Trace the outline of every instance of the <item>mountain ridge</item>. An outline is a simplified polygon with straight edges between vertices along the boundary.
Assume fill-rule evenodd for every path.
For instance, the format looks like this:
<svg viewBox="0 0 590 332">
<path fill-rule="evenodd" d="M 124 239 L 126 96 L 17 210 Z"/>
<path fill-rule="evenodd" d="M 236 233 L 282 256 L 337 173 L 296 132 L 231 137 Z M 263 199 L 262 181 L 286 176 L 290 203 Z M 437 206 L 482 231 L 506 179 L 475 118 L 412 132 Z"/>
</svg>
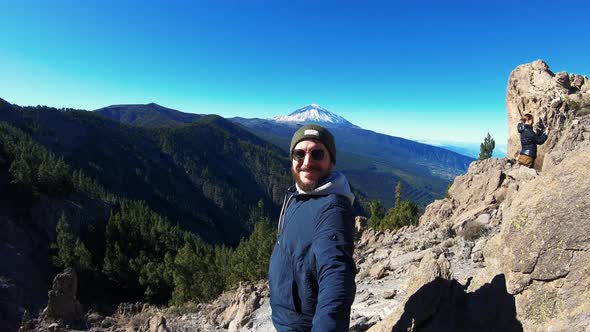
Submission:
<svg viewBox="0 0 590 332">
<path fill-rule="evenodd" d="M 343 118 L 340 124 L 320 123 L 330 129 L 336 138 L 339 158 L 337 167 L 344 172 L 360 195 L 368 198 L 381 200 L 386 208 L 393 205 L 393 187 L 400 181 L 404 187 L 403 196 L 423 206 L 443 196 L 451 178 L 465 172 L 469 163 L 475 159 L 445 149 L 398 137 L 382 134 L 355 126 Z M 305 122 L 294 121 L 278 122 L 272 119 L 251 119 L 236 117 L 227 119 L 266 141 L 283 149 L 286 156 L 293 132 Z M 290 114 L 303 114 L 311 110 L 322 109 L 325 115 L 329 112 L 314 103 L 296 110 Z M 118 120 L 128 124 L 154 129 L 156 122 L 131 122 L 130 117 Z M 168 126 L 171 120 L 174 127 L 187 126 L 187 119 L 166 119 L 161 122 L 159 126 Z M 138 112 L 130 107 L 126 115 Z M 331 116 L 335 119 L 342 118 L 330 112 Z M 147 118 L 154 118 L 147 114 L 142 114 Z"/>
<path fill-rule="evenodd" d="M 123 104 L 113 105 L 97 109 L 93 111 L 113 120 L 132 125 L 152 128 L 163 126 L 180 126 L 200 119 L 204 115 L 181 112 L 177 110 L 165 107 L 152 102 L 147 104 Z"/>
</svg>

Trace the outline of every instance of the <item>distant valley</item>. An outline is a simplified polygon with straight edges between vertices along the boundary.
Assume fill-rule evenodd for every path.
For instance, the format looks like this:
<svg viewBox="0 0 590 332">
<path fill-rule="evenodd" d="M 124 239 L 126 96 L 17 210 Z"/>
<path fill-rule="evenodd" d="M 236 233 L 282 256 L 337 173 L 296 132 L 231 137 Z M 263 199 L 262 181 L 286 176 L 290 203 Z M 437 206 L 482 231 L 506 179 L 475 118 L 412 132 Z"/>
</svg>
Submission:
<svg viewBox="0 0 590 332">
<path fill-rule="evenodd" d="M 315 104 L 311 104 L 294 111 L 288 115 L 267 119 L 230 118 L 229 120 L 244 127 L 257 136 L 283 149 L 286 156 L 292 133 L 304 123 L 318 123 L 330 128 L 336 139 L 338 151 L 337 168 L 345 173 L 358 196 L 365 201 L 372 199 L 381 200 L 386 208 L 393 205 L 393 189 L 399 180 L 402 184 L 404 199 L 409 199 L 423 206 L 444 196 L 448 184 L 456 175 L 463 174 L 474 159 L 446 149 L 401 138 L 382 134 L 360 128 L 341 117 Z M 106 107 L 95 111 L 112 119 L 126 123 L 145 127 L 164 126 L 181 126 L 196 120 L 203 115 L 191 114 L 173 110 L 154 104 L 145 105 L 119 105 Z"/>
</svg>

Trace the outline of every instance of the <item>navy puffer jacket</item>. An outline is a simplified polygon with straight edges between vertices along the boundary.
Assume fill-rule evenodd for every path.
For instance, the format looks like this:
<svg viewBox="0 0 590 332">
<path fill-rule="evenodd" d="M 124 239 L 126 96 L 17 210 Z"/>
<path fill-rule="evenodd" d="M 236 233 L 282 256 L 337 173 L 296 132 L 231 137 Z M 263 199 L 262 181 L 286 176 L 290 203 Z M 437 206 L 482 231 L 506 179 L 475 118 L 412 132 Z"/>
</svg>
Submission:
<svg viewBox="0 0 590 332">
<path fill-rule="evenodd" d="M 543 144 L 547 139 L 547 135 L 544 131 L 540 132 L 535 132 L 531 126 L 527 124 L 522 123 L 518 123 L 517 129 L 520 134 L 521 145 L 521 149 L 520 154 L 526 155 L 536 159 L 537 151 L 537 145 Z"/>
<path fill-rule="evenodd" d="M 353 240 L 354 226 L 352 210 L 353 195 L 343 174 L 334 171 L 326 182 L 311 193 L 300 193 L 293 187 L 289 190 L 279 222 L 279 234 L 271 257 L 269 271 L 270 300 L 273 324 L 278 331 L 349 331 L 350 308 L 354 300 L 356 288 L 354 279 L 356 270 L 353 258 L 354 244 Z"/>
</svg>

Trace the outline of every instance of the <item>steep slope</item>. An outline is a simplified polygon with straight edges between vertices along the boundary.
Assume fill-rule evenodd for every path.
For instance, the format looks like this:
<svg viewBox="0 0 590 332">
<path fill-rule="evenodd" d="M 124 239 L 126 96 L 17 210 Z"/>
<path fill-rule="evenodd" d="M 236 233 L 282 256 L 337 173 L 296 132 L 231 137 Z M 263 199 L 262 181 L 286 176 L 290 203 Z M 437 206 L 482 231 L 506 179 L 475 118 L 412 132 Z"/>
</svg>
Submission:
<svg viewBox="0 0 590 332">
<path fill-rule="evenodd" d="M 136 104 L 114 105 L 98 109 L 93 111 L 114 120 L 131 125 L 147 127 L 178 126 L 190 123 L 202 117 L 202 115 L 181 112 L 176 110 L 164 107 L 154 103 L 147 104 Z"/>
<path fill-rule="evenodd" d="M 219 117 L 205 117 L 190 125 L 178 128 L 148 129 L 120 124 L 90 112 L 71 110 L 59 110 L 47 107 L 21 107 L 4 102 L 0 108 L 0 121 L 6 121 L 28 132 L 39 142 L 58 155 L 63 157 L 72 167 L 82 170 L 116 195 L 136 200 L 144 200 L 155 210 L 186 229 L 196 232 L 211 242 L 237 243 L 241 237 L 247 234 L 247 221 L 249 211 L 261 198 L 275 214 L 281 199 L 281 191 L 288 186 L 287 160 L 281 155 L 281 151 L 246 131 Z"/>
</svg>

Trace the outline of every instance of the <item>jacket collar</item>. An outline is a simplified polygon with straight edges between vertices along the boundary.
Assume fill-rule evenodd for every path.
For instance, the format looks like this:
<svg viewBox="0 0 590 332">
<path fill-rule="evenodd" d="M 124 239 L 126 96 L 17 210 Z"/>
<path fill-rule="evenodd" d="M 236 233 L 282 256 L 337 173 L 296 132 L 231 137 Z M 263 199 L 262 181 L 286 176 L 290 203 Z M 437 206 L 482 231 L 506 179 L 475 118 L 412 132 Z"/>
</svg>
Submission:
<svg viewBox="0 0 590 332">
<path fill-rule="evenodd" d="M 344 174 L 338 171 L 333 171 L 328 178 L 321 183 L 318 187 L 312 190 L 307 192 L 302 190 L 296 185 L 289 188 L 290 192 L 296 195 L 311 195 L 315 196 L 324 195 L 335 194 L 340 195 L 346 197 L 350 202 L 352 206 L 354 202 L 355 197 L 350 188 L 350 186 Z"/>
</svg>

